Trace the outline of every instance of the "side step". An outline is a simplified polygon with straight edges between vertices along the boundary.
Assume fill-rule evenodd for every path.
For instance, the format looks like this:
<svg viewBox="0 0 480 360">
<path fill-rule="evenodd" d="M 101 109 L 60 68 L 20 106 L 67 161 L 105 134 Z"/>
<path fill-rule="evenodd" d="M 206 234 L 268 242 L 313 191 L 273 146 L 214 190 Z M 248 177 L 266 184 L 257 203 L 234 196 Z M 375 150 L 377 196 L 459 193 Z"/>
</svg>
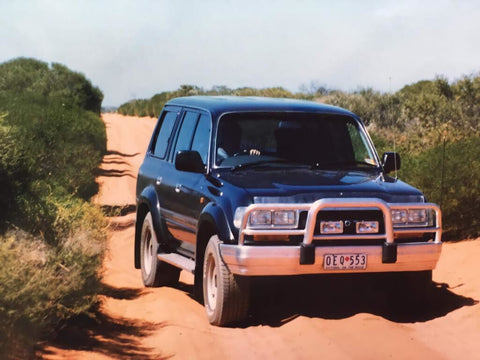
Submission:
<svg viewBox="0 0 480 360">
<path fill-rule="evenodd" d="M 195 261 L 192 259 L 188 258 L 176 253 L 162 253 L 157 255 L 158 260 L 159 260 L 163 261 L 187 271 L 193 274 L 195 269 Z"/>
</svg>

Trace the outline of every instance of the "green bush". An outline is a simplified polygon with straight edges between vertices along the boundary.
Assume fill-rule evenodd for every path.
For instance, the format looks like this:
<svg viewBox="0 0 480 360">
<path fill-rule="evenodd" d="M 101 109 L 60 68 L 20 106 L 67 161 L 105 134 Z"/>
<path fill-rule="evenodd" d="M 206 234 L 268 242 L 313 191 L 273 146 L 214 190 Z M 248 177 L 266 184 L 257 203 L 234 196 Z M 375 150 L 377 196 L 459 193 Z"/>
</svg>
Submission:
<svg viewBox="0 0 480 360">
<path fill-rule="evenodd" d="M 28 352 L 39 338 L 44 338 L 70 318 L 89 311 L 97 302 L 96 296 L 100 285 L 99 272 L 104 251 L 106 223 L 100 210 L 87 202 L 97 192 L 98 186 L 95 181 L 95 173 L 106 150 L 106 130 L 99 116 L 103 94 L 83 76 L 59 64 L 49 65 L 38 60 L 21 58 L 0 64 L 0 232 L 0 320 L 0 353 L 20 357 L 29 357 Z M 19 349 L 29 349 L 17 356 Z"/>
<path fill-rule="evenodd" d="M 98 186 L 95 181 L 95 172 L 106 150 L 106 134 L 104 125 L 99 116 L 90 111 L 77 107 L 75 98 L 72 94 L 69 104 L 64 97 L 46 96 L 31 91 L 30 87 L 25 91 L 0 90 L 0 135 L 2 139 L 0 147 L 0 184 L 4 185 L 0 188 L 1 197 L 0 220 L 13 222 L 29 231 L 46 233 L 47 237 L 52 231 L 50 218 L 55 217 L 48 207 L 45 199 L 56 194 L 74 194 L 86 201 L 97 192 Z M 45 71 L 44 67 L 38 66 L 42 73 Z M 10 62 L 11 67 L 16 62 Z M 21 58 L 20 63 L 26 62 Z M 26 63 L 31 65 L 32 61 Z"/>
<path fill-rule="evenodd" d="M 81 74 L 70 70 L 63 65 L 57 63 L 53 63 L 50 68 L 47 63 L 34 59 L 24 58 L 19 58 L 0 64 L 0 92 L 8 91 L 14 94 L 31 94 L 45 98 L 60 100 L 65 104 L 70 105 L 100 114 L 103 95 L 99 88 L 94 86 Z"/>
</svg>

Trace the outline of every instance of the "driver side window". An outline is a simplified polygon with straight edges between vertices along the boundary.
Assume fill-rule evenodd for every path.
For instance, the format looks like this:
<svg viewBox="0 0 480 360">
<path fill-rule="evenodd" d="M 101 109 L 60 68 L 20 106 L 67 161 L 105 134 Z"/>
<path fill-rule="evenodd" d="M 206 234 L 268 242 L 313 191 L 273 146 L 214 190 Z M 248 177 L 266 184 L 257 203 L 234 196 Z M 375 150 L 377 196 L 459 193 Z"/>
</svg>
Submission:
<svg viewBox="0 0 480 360">
<path fill-rule="evenodd" d="M 208 153 L 210 141 L 211 124 L 210 119 L 207 115 L 202 114 L 199 119 L 197 125 L 191 148 L 191 150 L 195 150 L 198 151 L 201 157 L 204 164 L 206 164 L 208 159 Z"/>
</svg>

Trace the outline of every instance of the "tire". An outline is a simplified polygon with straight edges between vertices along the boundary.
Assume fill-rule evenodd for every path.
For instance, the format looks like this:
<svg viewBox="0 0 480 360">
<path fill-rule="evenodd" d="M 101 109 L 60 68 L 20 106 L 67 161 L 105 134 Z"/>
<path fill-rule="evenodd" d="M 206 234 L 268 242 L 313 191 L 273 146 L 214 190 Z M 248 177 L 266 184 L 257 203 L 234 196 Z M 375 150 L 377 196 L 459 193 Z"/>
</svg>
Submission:
<svg viewBox="0 0 480 360">
<path fill-rule="evenodd" d="M 143 283 L 146 287 L 175 286 L 178 282 L 181 269 L 177 268 L 172 265 L 157 259 L 158 250 L 159 246 L 156 234 L 154 230 L 152 217 L 150 211 L 145 217 L 143 222 L 140 243 L 140 258 L 142 278 Z"/>
<path fill-rule="evenodd" d="M 223 261 L 220 255 L 219 248 L 220 241 L 216 235 L 211 237 L 207 245 L 205 252 L 203 271 L 203 289 L 204 301 L 207 317 L 211 325 L 224 326 L 239 322 L 247 317 L 250 293 L 250 286 L 248 277 L 237 276 L 231 273 Z"/>
</svg>

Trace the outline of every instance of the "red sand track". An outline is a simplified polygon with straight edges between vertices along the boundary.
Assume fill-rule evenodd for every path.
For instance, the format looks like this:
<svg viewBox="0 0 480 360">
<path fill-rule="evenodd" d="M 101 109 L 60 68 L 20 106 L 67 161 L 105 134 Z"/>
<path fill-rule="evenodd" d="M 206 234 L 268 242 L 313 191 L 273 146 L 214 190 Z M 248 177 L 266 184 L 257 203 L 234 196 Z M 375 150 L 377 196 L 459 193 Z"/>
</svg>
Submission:
<svg viewBox="0 0 480 360">
<path fill-rule="evenodd" d="M 208 325 L 202 305 L 192 298 L 192 276 L 182 272 L 180 285 L 176 288 L 145 289 L 142 285 L 139 270 L 134 270 L 133 261 L 134 213 L 113 219 L 109 242 L 109 251 L 104 264 L 104 280 L 105 288 L 99 322 L 87 321 L 73 329 L 67 329 L 55 343 L 47 344 L 37 352 L 38 357 L 48 359 L 325 359 L 480 359 L 480 239 L 446 244 L 438 266 L 434 273 L 434 280 L 437 285 L 428 313 L 416 314 L 407 309 L 389 308 L 382 292 L 347 281 L 338 289 L 317 279 L 304 279 L 280 283 L 274 279 L 258 286 L 251 317 L 241 328 L 219 328 Z M 114 114 L 103 114 L 107 128 L 109 153 L 104 160 L 102 176 L 98 179 L 101 185 L 97 203 L 114 207 L 135 204 L 135 178 L 155 123 L 155 119 L 127 117 Z"/>
</svg>

